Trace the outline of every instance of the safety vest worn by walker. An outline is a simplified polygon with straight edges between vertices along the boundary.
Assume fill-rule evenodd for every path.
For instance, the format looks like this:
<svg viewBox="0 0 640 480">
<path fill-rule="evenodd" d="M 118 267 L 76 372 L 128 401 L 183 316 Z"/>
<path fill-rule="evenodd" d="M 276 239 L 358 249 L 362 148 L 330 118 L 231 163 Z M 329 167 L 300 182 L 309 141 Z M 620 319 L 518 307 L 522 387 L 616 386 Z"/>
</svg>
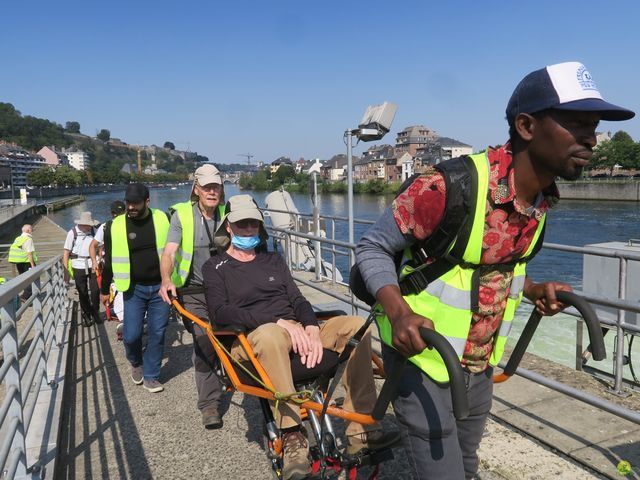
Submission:
<svg viewBox="0 0 640 480">
<path fill-rule="evenodd" d="M 11 246 L 9 250 L 8 261 L 10 263 L 29 263 L 28 253 L 22 249 L 22 245 L 30 238 L 29 235 L 23 233 L 15 239 Z M 32 256 L 34 264 L 37 262 L 37 255 L 34 249 Z"/>
<path fill-rule="evenodd" d="M 176 254 L 175 267 L 172 274 L 172 282 L 178 289 L 184 285 L 191 270 L 191 266 L 193 258 L 195 231 L 194 226 L 193 203 L 190 201 L 174 204 L 170 209 L 171 212 L 176 212 L 181 223 L 182 231 L 182 237 L 180 245 Z M 224 217 L 225 211 L 225 205 L 221 204 L 217 208 L 220 220 Z M 212 238 L 215 232 L 211 232 Z"/>
<path fill-rule="evenodd" d="M 130 288 L 131 274 L 131 269 L 126 227 L 126 215 L 120 215 L 113 220 L 111 227 L 111 260 L 114 282 L 119 292 L 125 292 Z M 159 258 L 161 256 L 165 246 L 169 228 L 169 222 L 166 215 L 163 211 L 156 209 L 150 209 L 154 226 L 156 246 Z"/>
<path fill-rule="evenodd" d="M 494 338 L 493 348 L 489 363 L 493 366 L 497 365 L 503 354 L 506 341 L 511 328 L 515 312 L 522 298 L 525 279 L 526 263 L 539 248 L 546 215 L 542 217 L 529 247 L 522 257 L 509 264 L 495 265 L 480 265 L 486 213 L 485 208 L 487 200 L 489 180 L 489 163 L 485 152 L 467 156 L 474 169 L 472 190 L 476 197 L 469 199 L 472 204 L 469 213 L 470 230 L 466 244 L 457 244 L 460 235 L 449 248 L 449 252 L 454 249 L 463 252 L 461 260 L 432 280 L 420 292 L 402 295 L 412 311 L 431 320 L 436 331 L 447 338 L 461 360 L 462 359 L 473 313 L 477 308 L 479 280 L 479 272 L 483 269 L 498 269 L 514 271 L 501 324 Z M 422 352 L 408 359 L 437 382 L 447 382 L 449 377 L 441 357 L 435 350 L 426 349 Z M 387 315 L 382 315 L 377 318 L 381 340 L 386 344 L 392 347 L 392 329 Z M 404 276 L 411 276 L 412 271 L 420 266 L 410 267 L 412 252 L 408 249 L 404 252 L 403 266 L 399 277 L 401 283 Z"/>
</svg>

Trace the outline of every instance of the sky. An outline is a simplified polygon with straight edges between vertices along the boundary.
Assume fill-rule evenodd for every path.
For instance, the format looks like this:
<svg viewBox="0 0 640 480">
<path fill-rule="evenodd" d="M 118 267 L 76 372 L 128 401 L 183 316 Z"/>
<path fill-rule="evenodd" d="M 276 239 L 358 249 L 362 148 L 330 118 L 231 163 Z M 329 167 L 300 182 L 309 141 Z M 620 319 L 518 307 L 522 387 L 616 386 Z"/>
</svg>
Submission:
<svg viewBox="0 0 640 480">
<path fill-rule="evenodd" d="M 472 145 L 475 151 L 507 141 L 506 104 L 517 82 L 530 71 L 564 61 L 584 62 L 605 99 L 640 113 L 640 42 L 640 3 L 630 0 L 612 2 L 540 0 L 534 2 L 462 1 L 277 1 L 113 0 L 107 1 L 4 1 L 0 37 L 0 101 L 13 104 L 21 113 L 59 122 L 78 121 L 84 134 L 95 135 L 102 127 L 129 144 L 160 145 L 169 140 L 179 149 L 194 151 L 218 163 L 245 163 L 247 153 L 256 161 L 270 162 L 281 156 L 327 159 L 347 150 L 342 137 L 346 129 L 356 129 L 367 106 L 389 101 L 399 106 L 391 130 L 380 143 L 395 143 L 395 134 L 407 126 L 421 124 L 440 134 Z M 640 141 L 640 119 L 623 122 L 602 122 L 598 131 L 625 131 Z M 372 144 L 359 143 L 353 153 L 359 154 Z"/>
</svg>

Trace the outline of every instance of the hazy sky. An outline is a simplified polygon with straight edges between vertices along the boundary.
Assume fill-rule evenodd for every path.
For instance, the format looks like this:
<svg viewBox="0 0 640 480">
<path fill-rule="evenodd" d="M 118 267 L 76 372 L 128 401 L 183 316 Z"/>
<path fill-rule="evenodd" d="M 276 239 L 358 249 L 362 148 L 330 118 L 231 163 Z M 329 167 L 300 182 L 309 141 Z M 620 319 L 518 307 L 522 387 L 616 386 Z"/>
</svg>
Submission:
<svg viewBox="0 0 640 480">
<path fill-rule="evenodd" d="M 412 124 L 424 124 L 444 136 L 454 137 L 478 149 L 507 140 L 504 110 L 513 88 L 526 73 L 546 65 L 571 60 L 584 62 L 606 100 L 640 112 L 640 42 L 640 4 L 634 0 L 613 2 L 541 0 L 533 2 L 459 1 L 243 1 L 217 2 L 213 0 L 153 1 L 22 1 L 2 2 L 0 101 L 12 103 L 20 112 L 58 122 L 79 121 L 84 134 L 94 135 L 103 127 L 125 142 L 162 145 L 166 140 L 224 163 L 246 161 L 239 154 L 250 152 L 258 160 L 269 162 L 280 156 L 326 159 L 344 151 L 343 132 L 358 125 L 367 105 L 390 101 L 399 105 L 395 121 L 385 143 L 394 143 L 396 132 Z M 624 130 L 640 141 L 640 119 L 623 122 L 604 122 L 599 130 Z M 360 144 L 354 151 L 360 152 L 370 144 Z"/>
</svg>

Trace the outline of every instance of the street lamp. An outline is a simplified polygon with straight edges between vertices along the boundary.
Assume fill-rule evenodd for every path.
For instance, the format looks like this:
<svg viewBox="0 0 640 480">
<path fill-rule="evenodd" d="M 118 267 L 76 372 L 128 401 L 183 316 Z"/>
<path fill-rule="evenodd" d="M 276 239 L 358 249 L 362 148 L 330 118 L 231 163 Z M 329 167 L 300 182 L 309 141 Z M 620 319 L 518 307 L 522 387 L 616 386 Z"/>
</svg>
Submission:
<svg viewBox="0 0 640 480">
<path fill-rule="evenodd" d="M 360 141 L 366 142 L 380 140 L 389 131 L 397 109 L 397 105 L 389 102 L 385 102 L 380 105 L 368 106 L 362 119 L 357 129 L 347 129 L 344 134 L 345 142 L 347 146 L 347 164 L 348 202 L 348 239 L 349 243 L 354 243 L 353 189 L 352 157 L 353 141 L 354 136 L 357 140 L 356 144 Z M 353 255 L 350 255 L 350 267 L 354 262 Z"/>
<path fill-rule="evenodd" d="M 13 166 L 11 162 L 9 162 L 10 174 L 11 193 L 12 205 L 13 206 L 15 206 L 15 200 L 14 183 L 13 170 Z"/>
</svg>

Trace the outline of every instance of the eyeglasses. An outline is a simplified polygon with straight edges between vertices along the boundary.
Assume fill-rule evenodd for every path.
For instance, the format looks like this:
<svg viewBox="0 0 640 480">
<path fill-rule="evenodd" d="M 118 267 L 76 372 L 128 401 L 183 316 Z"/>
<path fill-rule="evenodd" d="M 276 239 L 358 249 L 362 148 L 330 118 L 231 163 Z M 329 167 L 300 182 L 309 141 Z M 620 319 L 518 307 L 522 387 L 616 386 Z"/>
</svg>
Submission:
<svg viewBox="0 0 640 480">
<path fill-rule="evenodd" d="M 222 186 L 221 184 L 211 183 L 213 184 L 208 184 L 203 186 L 198 184 L 197 183 L 197 187 L 201 190 L 205 192 L 218 191 L 222 190 Z"/>
<path fill-rule="evenodd" d="M 257 228 L 259 227 L 261 222 L 259 220 L 255 219 L 243 219 L 233 223 L 237 227 L 242 229 L 247 228 Z"/>
</svg>

